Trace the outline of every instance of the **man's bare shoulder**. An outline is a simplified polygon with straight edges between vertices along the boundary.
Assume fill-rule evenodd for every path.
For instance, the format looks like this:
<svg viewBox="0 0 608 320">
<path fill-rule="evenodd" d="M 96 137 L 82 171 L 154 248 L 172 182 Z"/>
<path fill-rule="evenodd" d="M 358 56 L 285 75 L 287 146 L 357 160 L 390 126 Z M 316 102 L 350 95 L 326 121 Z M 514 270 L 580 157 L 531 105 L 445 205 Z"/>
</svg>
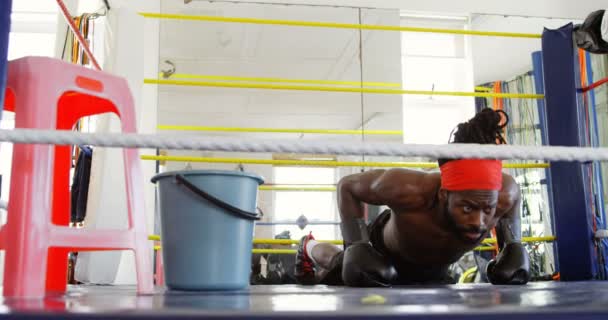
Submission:
<svg viewBox="0 0 608 320">
<path fill-rule="evenodd" d="M 391 193 L 391 197 L 398 203 L 403 201 L 402 206 L 410 208 L 419 208 L 424 207 L 433 202 L 437 195 L 441 182 L 440 174 L 437 172 L 428 173 L 423 171 L 400 168 L 395 168 L 386 171 L 385 184 L 390 185 Z"/>
<path fill-rule="evenodd" d="M 499 194 L 499 199 L 498 208 L 501 210 L 508 210 L 517 204 L 520 199 L 521 195 L 520 187 L 514 178 L 510 174 L 503 173 L 503 179 L 502 188 Z"/>
</svg>

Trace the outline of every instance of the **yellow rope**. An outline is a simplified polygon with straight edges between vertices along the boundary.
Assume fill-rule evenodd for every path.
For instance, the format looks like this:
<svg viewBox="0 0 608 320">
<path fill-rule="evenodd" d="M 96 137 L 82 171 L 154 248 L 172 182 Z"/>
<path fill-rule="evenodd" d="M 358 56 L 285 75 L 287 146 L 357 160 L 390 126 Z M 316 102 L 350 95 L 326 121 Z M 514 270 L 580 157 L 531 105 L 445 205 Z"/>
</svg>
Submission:
<svg viewBox="0 0 608 320">
<path fill-rule="evenodd" d="M 213 87 L 258 89 L 279 90 L 313 91 L 334 92 L 366 93 L 375 94 L 388 94 L 411 95 L 446 96 L 479 97 L 484 97 L 532 99 L 543 99 L 545 95 L 539 94 L 525 94 L 503 93 L 481 92 L 463 92 L 441 91 L 408 90 L 394 89 L 364 88 L 329 87 L 323 86 L 280 85 L 276 84 L 246 83 L 215 82 L 211 81 L 192 81 L 174 80 L 152 79 L 146 78 L 143 83 L 148 84 L 190 86 Z"/>
<path fill-rule="evenodd" d="M 255 254 L 297 254 L 297 250 L 291 249 L 252 249 L 252 253 Z"/>
<path fill-rule="evenodd" d="M 536 237 L 522 237 L 522 242 L 526 243 L 537 242 L 552 242 L 556 240 L 556 236 L 540 236 Z M 481 243 L 488 244 L 494 244 L 498 241 L 495 239 L 486 239 Z"/>
<path fill-rule="evenodd" d="M 394 87 L 398 88 L 401 87 L 401 83 L 371 82 L 348 81 L 330 80 L 298 79 L 275 78 L 269 77 L 252 77 L 230 76 L 208 75 L 186 74 L 176 73 L 171 75 L 167 78 L 184 79 L 202 79 L 211 80 L 234 81 L 266 82 L 281 83 L 290 83 L 313 84 L 333 85 L 354 86 L 360 87 L 360 86 L 383 87 Z M 162 78 L 164 73 L 159 73 Z"/>
<path fill-rule="evenodd" d="M 349 29 L 373 30 L 413 32 L 438 33 L 483 36 L 508 37 L 523 38 L 541 38 L 543 35 L 537 34 L 503 32 L 481 31 L 454 29 L 424 28 L 416 27 L 376 25 L 327 22 L 305 21 L 288 20 L 266 19 L 252 18 L 230 17 L 207 16 L 201 15 L 167 14 L 144 12 L 138 13 L 147 18 L 183 20 L 224 22 L 257 24 L 280 25 L 312 27 L 319 27 Z"/>
<path fill-rule="evenodd" d="M 271 239 L 257 238 L 253 240 L 253 244 L 285 245 L 294 245 L 299 244 L 299 240 L 283 239 Z M 556 240 L 556 236 L 543 236 L 539 237 L 522 237 L 521 241 L 524 243 L 543 242 L 551 242 Z M 337 245 L 342 245 L 344 241 L 340 240 L 315 240 L 319 242 L 329 243 Z M 489 239 L 484 239 L 481 244 L 494 244 L 498 241 L 494 238 Z M 149 235 L 147 239 L 154 241 L 161 241 L 160 235 Z M 494 247 L 489 247 L 490 249 L 494 249 Z"/>
<path fill-rule="evenodd" d="M 318 160 L 292 160 L 270 159 L 231 158 L 192 157 L 186 156 L 170 156 L 142 155 L 140 159 L 145 160 L 187 162 L 217 163 L 240 164 L 249 164 L 287 166 L 311 166 L 334 167 L 386 167 L 390 168 L 394 167 L 403 168 L 437 168 L 438 164 L 434 162 L 392 162 L 348 161 Z M 521 169 L 540 168 L 547 168 L 551 165 L 547 163 L 505 163 L 503 168 L 517 168 Z"/>
<path fill-rule="evenodd" d="M 296 254 L 298 250 L 290 249 L 252 249 L 252 253 L 257 254 Z M 495 249 L 494 247 L 484 247 L 480 246 L 473 249 L 473 250 L 478 251 L 491 251 Z M 162 246 L 154 246 L 154 250 L 160 250 Z"/>
<path fill-rule="evenodd" d="M 472 250 L 479 251 L 494 251 L 495 249 L 495 247 L 481 246 L 479 246 L 477 247 Z"/>
<path fill-rule="evenodd" d="M 464 283 L 468 280 L 467 278 L 473 274 L 477 272 L 477 267 L 473 267 L 463 272 L 463 273 L 459 279 L 458 283 Z"/>
<path fill-rule="evenodd" d="M 253 244 L 285 245 L 294 245 L 299 244 L 299 240 L 279 239 L 253 239 Z M 263 254 L 267 253 L 270 254 L 296 254 L 298 250 L 288 249 L 253 249 L 252 253 Z M 543 237 L 523 237 L 521 241 L 525 243 L 534 242 L 552 242 L 557 238 L 553 236 L 545 236 Z M 492 246 L 480 246 L 473 249 L 476 251 L 491 251 L 496 249 Z M 343 240 L 318 240 L 316 241 L 339 245 L 343 244 Z M 149 235 L 147 239 L 155 241 L 160 241 L 160 235 Z M 496 239 L 484 239 L 481 244 L 492 244 L 496 243 Z M 155 245 L 153 250 L 160 250 L 162 246 Z"/>
<path fill-rule="evenodd" d="M 159 125 L 156 127 L 160 130 L 187 131 L 201 131 L 224 132 L 237 132 L 260 133 L 288 133 L 311 134 L 338 134 L 359 135 L 363 134 L 372 135 L 401 135 L 404 133 L 399 130 L 350 130 L 328 129 L 299 129 L 277 128 L 252 128 L 230 127 L 218 127 L 196 126 L 163 125 Z"/>
<path fill-rule="evenodd" d="M 286 245 L 290 245 L 299 244 L 299 240 L 279 239 L 254 239 L 253 243 L 256 244 Z M 553 241 L 557 238 L 553 236 L 544 236 L 542 237 L 523 237 L 521 241 L 525 243 L 534 242 L 549 242 Z M 320 242 L 325 242 L 334 244 L 339 245 L 343 244 L 343 240 L 316 240 Z M 494 244 L 498 241 L 495 239 L 484 239 L 481 244 Z"/>
</svg>

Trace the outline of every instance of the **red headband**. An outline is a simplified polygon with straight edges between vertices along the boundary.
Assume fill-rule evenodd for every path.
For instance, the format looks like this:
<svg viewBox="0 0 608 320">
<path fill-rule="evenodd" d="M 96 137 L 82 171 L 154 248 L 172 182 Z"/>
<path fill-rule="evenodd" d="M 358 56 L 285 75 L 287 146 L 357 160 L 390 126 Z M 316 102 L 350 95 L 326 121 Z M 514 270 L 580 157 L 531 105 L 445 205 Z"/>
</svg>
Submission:
<svg viewBox="0 0 608 320">
<path fill-rule="evenodd" d="M 443 164 L 440 168 L 441 174 L 442 188 L 451 191 L 474 190 L 502 190 L 502 162 L 498 160 L 472 159 L 465 159 L 463 160 L 453 160 Z"/>
</svg>

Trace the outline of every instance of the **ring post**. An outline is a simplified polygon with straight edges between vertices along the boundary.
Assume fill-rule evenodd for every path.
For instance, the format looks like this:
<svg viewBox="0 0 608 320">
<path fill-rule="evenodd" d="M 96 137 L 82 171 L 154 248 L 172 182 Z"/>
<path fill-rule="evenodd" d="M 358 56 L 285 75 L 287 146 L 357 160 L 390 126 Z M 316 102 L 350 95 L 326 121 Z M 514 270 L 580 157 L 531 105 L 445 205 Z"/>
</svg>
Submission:
<svg viewBox="0 0 608 320">
<path fill-rule="evenodd" d="M 588 280 L 595 278 L 597 262 L 594 253 L 592 222 L 593 214 L 590 209 L 589 196 L 590 180 L 583 170 L 588 164 L 573 162 L 553 162 L 550 168 L 551 181 L 553 194 L 553 216 L 557 241 L 558 261 L 561 280 L 570 281 Z M 555 30 L 545 29 L 542 36 L 542 57 L 544 73 L 544 82 L 548 137 L 549 143 L 553 146 L 583 146 L 581 134 L 583 126 L 582 109 L 578 104 L 577 94 L 578 64 L 577 53 L 574 49 L 572 34 L 573 25 L 569 24 Z"/>
</svg>

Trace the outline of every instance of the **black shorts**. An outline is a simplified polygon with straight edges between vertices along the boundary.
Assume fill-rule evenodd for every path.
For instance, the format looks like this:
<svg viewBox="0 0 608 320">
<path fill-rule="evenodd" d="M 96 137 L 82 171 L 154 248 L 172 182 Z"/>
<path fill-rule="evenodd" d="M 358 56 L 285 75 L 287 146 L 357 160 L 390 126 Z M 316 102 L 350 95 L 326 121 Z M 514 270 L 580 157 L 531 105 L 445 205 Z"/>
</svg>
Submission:
<svg viewBox="0 0 608 320">
<path fill-rule="evenodd" d="M 437 268 L 426 266 L 418 266 L 413 263 L 405 263 L 402 261 L 397 262 L 398 259 L 394 259 L 390 255 L 384 243 L 383 234 L 384 227 L 390 219 L 392 211 L 388 209 L 384 211 L 371 223 L 367 227 L 370 242 L 376 251 L 385 256 L 392 261 L 398 273 L 397 285 L 428 284 L 450 284 L 456 282 L 448 275 L 446 267 Z M 326 275 L 320 280 L 320 284 L 341 286 L 345 284 L 342 279 L 342 274 L 344 251 L 342 251 L 333 257 Z"/>
</svg>

